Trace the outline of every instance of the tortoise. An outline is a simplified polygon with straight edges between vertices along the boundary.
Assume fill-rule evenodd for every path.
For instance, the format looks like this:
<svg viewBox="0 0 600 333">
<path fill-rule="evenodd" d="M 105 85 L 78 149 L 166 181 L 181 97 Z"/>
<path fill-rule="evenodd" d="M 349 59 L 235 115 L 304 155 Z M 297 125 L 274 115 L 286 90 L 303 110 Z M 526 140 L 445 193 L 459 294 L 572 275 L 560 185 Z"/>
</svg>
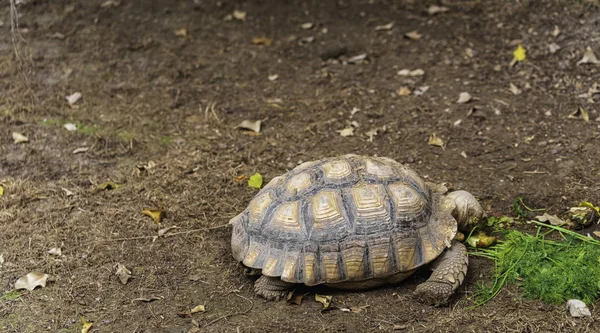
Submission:
<svg viewBox="0 0 600 333">
<path fill-rule="evenodd" d="M 261 275 L 254 285 L 255 293 L 269 300 L 278 300 L 297 284 L 311 286 L 323 284 L 335 288 L 354 290 L 371 288 L 386 284 L 395 284 L 405 279 L 423 265 L 429 264 L 433 272 L 428 280 L 417 286 L 415 294 L 419 300 L 436 306 L 446 304 L 465 278 L 468 266 L 468 257 L 465 245 L 453 239 L 458 229 L 466 231 L 484 218 L 483 208 L 472 195 L 464 190 L 447 193 L 446 187 L 426 182 L 412 169 L 389 158 L 346 155 L 303 163 L 282 176 L 273 178 L 251 201 L 245 210 L 229 221 L 233 226 L 231 242 L 233 257 L 250 270 Z"/>
</svg>

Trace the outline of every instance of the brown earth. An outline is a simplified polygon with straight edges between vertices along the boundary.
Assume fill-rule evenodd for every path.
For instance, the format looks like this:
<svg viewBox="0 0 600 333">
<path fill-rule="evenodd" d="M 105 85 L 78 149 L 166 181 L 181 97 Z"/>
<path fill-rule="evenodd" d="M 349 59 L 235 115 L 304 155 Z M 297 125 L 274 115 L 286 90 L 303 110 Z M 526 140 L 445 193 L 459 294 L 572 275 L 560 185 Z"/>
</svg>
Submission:
<svg viewBox="0 0 600 333">
<path fill-rule="evenodd" d="M 261 300 L 252 293 L 252 281 L 230 255 L 228 220 L 242 210 L 256 192 L 242 178 L 259 171 L 267 181 L 304 161 L 346 153 L 386 156 L 407 164 L 431 181 L 446 181 L 479 197 L 490 215 L 511 214 L 511 202 L 521 196 L 527 204 L 559 213 L 582 200 L 600 202 L 599 98 L 578 98 L 600 80 L 599 65 L 576 65 L 588 45 L 600 56 L 600 13 L 596 4 L 588 1 L 445 1 L 448 12 L 428 16 L 427 7 L 437 2 L 361 0 L 333 1 L 122 1 L 116 6 L 100 6 L 104 1 L 29 1 L 18 6 L 20 34 L 11 34 L 10 8 L 2 9 L 0 32 L 0 180 L 5 192 L 0 198 L 0 295 L 0 332 L 81 332 L 80 316 L 94 323 L 90 332 L 186 332 L 197 324 L 202 332 L 365 332 L 378 331 L 455 332 L 599 332 L 596 310 L 590 319 L 571 319 L 563 308 L 521 298 L 519 288 L 509 288 L 485 306 L 471 310 L 476 283 L 489 280 L 491 263 L 473 257 L 468 279 L 448 307 L 434 308 L 416 303 L 410 292 L 427 277 L 423 272 L 398 286 L 360 292 L 317 289 L 318 293 L 331 294 L 336 308 L 369 306 L 358 312 L 322 311 L 310 288 L 301 306 Z M 34 270 L 51 274 L 47 287 L 18 295 L 10 293 L 17 278 Z M 264 121 L 259 136 L 235 128 L 244 119 Z M 132 271 L 132 279 L 124 286 L 113 273 L 118 262 Z M 510 67 L 512 52 L 520 42 L 527 50 L 527 60 Z M 140 212 L 151 207 L 167 211 L 160 226 Z M 401 68 L 425 70 L 425 76 L 407 77 L 396 75 Z M 203 303 L 207 310 L 185 318 L 177 314 Z M 64 96 L 80 91 L 84 97 L 71 109 Z M 568 117 L 580 107 L 589 112 L 589 122 Z M 342 137 L 337 131 L 351 126 L 352 120 L 358 123 L 354 136 Z M 446 143 L 445 149 L 427 144 L 433 132 Z M 12 131 L 27 135 L 29 143 L 13 144 Z M 114 190 L 96 190 L 99 185 L 109 181 L 124 185 Z M 475 98 L 467 104 L 457 103 L 460 92 L 468 92 Z M 236 9 L 247 13 L 244 21 L 226 18 Z M 159 229 L 173 226 L 170 237 L 153 238 Z M 269 37 L 272 45 L 253 45 L 254 37 Z M 417 30 L 423 37 L 414 41 L 403 34 Z M 399 97 L 396 91 L 406 85 L 413 94 Z M 366 53 L 366 60 L 348 64 L 349 58 Z M 53 246 L 63 249 L 60 258 L 47 253 Z M 516 96 L 508 89 L 511 83 L 523 91 Z M 65 123 L 77 124 L 78 131 L 66 131 Z M 554 42 L 562 48 L 551 54 L 548 45 Z M 423 85 L 430 88 L 420 96 L 414 94 Z M 391 30 L 374 29 L 394 21 Z M 80 147 L 90 148 L 84 153 L 72 154 Z M 378 129 L 371 142 L 366 133 Z M 158 297 L 150 303 L 134 299 Z M 302 29 L 301 24 L 314 23 L 311 29 Z"/>
</svg>

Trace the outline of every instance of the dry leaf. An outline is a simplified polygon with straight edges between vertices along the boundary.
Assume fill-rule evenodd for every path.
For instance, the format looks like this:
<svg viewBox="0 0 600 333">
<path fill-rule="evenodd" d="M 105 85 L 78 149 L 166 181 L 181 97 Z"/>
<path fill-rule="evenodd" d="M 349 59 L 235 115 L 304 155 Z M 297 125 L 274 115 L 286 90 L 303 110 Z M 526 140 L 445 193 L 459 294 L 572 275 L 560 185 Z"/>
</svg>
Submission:
<svg viewBox="0 0 600 333">
<path fill-rule="evenodd" d="M 588 46 L 586 49 L 586 50 L 583 55 L 583 58 L 576 63 L 576 65 L 585 64 L 598 64 L 600 63 L 590 47 Z"/>
<path fill-rule="evenodd" d="M 373 129 L 366 132 L 365 135 L 368 136 L 368 142 L 373 142 L 374 138 L 377 134 L 378 133 L 378 129 Z"/>
<path fill-rule="evenodd" d="M 330 306 L 332 300 L 332 296 L 330 295 L 325 295 L 315 294 L 315 300 L 323 305 L 323 309 L 328 309 Z"/>
<path fill-rule="evenodd" d="M 419 96 L 423 95 L 424 93 L 428 91 L 430 87 L 428 86 L 419 86 L 414 92 L 413 91 L 414 95 Z"/>
<path fill-rule="evenodd" d="M 469 102 L 472 100 L 472 96 L 467 92 L 461 92 L 457 101 L 457 103 L 464 104 Z"/>
<path fill-rule="evenodd" d="M 132 302 L 134 301 L 147 302 L 151 302 L 157 300 L 161 300 L 165 298 L 163 297 L 155 296 L 151 296 L 147 298 L 136 298 L 132 300 Z"/>
<path fill-rule="evenodd" d="M 14 288 L 18 290 L 21 289 L 26 289 L 30 291 L 34 290 L 37 286 L 44 287 L 46 286 L 47 279 L 49 278 L 49 274 L 38 273 L 32 272 L 18 279 L 15 283 Z"/>
<path fill-rule="evenodd" d="M 561 48 L 558 44 L 554 43 L 552 43 L 548 45 L 550 53 L 553 54 L 557 52 L 557 51 L 561 49 Z"/>
<path fill-rule="evenodd" d="M 65 98 L 70 107 L 75 107 L 75 103 L 76 103 L 81 99 L 82 95 L 80 92 L 76 92 L 66 97 Z"/>
<path fill-rule="evenodd" d="M 76 125 L 71 123 L 66 123 L 68 124 L 64 124 L 63 126 L 66 130 L 71 131 L 75 131 L 77 130 L 77 126 Z"/>
<path fill-rule="evenodd" d="M 391 22 L 385 25 L 380 25 L 375 27 L 375 31 L 380 31 L 391 30 L 393 28 L 394 24 L 394 22 Z"/>
<path fill-rule="evenodd" d="M 188 33 L 186 28 L 182 28 L 177 30 L 176 29 L 175 34 L 176 36 L 180 36 L 182 37 L 187 36 Z"/>
<path fill-rule="evenodd" d="M 429 6 L 427 10 L 429 15 L 434 15 L 439 13 L 443 13 L 449 11 L 449 8 L 442 6 L 433 5 Z"/>
<path fill-rule="evenodd" d="M 160 237 L 163 236 L 170 231 L 174 229 L 178 229 L 180 227 L 176 226 L 173 226 L 165 228 L 159 230 L 158 232 L 158 236 Z"/>
<path fill-rule="evenodd" d="M 466 48 L 465 50 L 465 54 L 470 58 L 473 58 L 474 57 L 473 50 L 470 48 Z"/>
<path fill-rule="evenodd" d="M 576 111 L 568 116 L 569 119 L 576 119 L 580 118 L 584 120 L 587 124 L 589 121 L 589 115 L 585 109 L 582 108 L 584 107 L 579 107 Z"/>
<path fill-rule="evenodd" d="M 119 6 L 121 2 L 118 0 L 108 0 L 104 2 L 99 6 L 102 8 L 115 7 Z"/>
<path fill-rule="evenodd" d="M 256 121 L 244 120 L 236 127 L 240 128 L 250 130 L 256 133 L 260 132 L 261 126 L 261 121 L 259 120 Z"/>
<path fill-rule="evenodd" d="M 115 273 L 115 275 L 117 275 L 121 283 L 125 285 L 131 277 L 131 271 L 130 271 L 123 265 L 119 263 L 116 264 L 117 270 Z"/>
<path fill-rule="evenodd" d="M 20 133 L 16 132 L 12 132 L 12 137 L 14 141 L 15 145 L 16 144 L 27 142 L 29 141 L 28 137 Z"/>
<path fill-rule="evenodd" d="M 269 81 L 276 81 L 278 79 L 278 75 L 276 74 L 272 74 L 274 75 L 269 75 L 268 78 Z"/>
<path fill-rule="evenodd" d="M 400 96 L 407 96 L 411 95 L 412 91 L 407 87 L 405 86 L 403 86 L 399 88 L 396 93 Z"/>
<path fill-rule="evenodd" d="M 554 30 L 552 32 L 552 36 L 557 37 L 560 33 L 561 32 L 559 27 L 556 25 L 555 24 Z"/>
<path fill-rule="evenodd" d="M 164 212 L 163 210 L 155 209 L 146 209 L 142 211 L 142 214 L 146 215 L 150 217 L 159 225 L 164 214 Z"/>
<path fill-rule="evenodd" d="M 566 224 L 567 222 L 561 219 L 555 215 L 551 215 L 547 213 L 542 214 L 544 215 L 537 216 L 534 218 L 538 221 L 543 222 L 548 222 L 552 225 L 557 226 L 561 226 Z"/>
<path fill-rule="evenodd" d="M 341 136 L 346 137 L 350 136 L 354 136 L 354 127 L 348 127 L 341 130 L 337 130 L 337 131 Z"/>
<path fill-rule="evenodd" d="M 309 30 L 313 28 L 314 26 L 314 24 L 310 22 L 306 22 L 308 23 L 304 23 L 300 25 L 301 28 L 305 30 Z"/>
<path fill-rule="evenodd" d="M 422 34 L 420 34 L 416 31 L 412 31 L 410 32 L 406 32 L 404 36 L 412 40 L 418 40 L 422 38 Z"/>
<path fill-rule="evenodd" d="M 515 95 L 518 95 L 522 93 L 522 90 L 517 87 L 517 86 L 512 83 L 510 83 L 510 87 L 509 88 L 511 92 Z"/>
<path fill-rule="evenodd" d="M 61 256 L 62 254 L 61 248 L 52 248 L 47 252 L 52 255 Z"/>
<path fill-rule="evenodd" d="M 397 75 L 406 76 L 411 76 L 413 77 L 418 76 L 422 76 L 425 74 L 424 70 L 420 69 L 411 70 L 407 69 L 403 69 L 399 71 L 398 70 Z"/>
<path fill-rule="evenodd" d="M 350 63 L 359 63 L 363 61 L 367 58 L 367 54 L 365 53 L 364 53 L 352 57 L 347 60 L 349 64 Z"/>
<path fill-rule="evenodd" d="M 295 294 L 295 289 L 293 290 L 288 292 L 288 294 L 286 298 L 287 302 L 287 304 L 290 304 L 301 305 L 304 295 L 302 294 Z"/>
<path fill-rule="evenodd" d="M 443 148 L 445 148 L 445 144 L 441 138 L 437 137 L 438 136 L 434 133 L 432 133 L 429 138 L 428 143 L 429 145 L 436 146 Z"/>
<path fill-rule="evenodd" d="M 594 231 L 592 232 L 596 237 L 600 238 L 600 231 Z"/>
<path fill-rule="evenodd" d="M 79 317 L 81 318 L 82 326 L 81 333 L 88 333 L 93 324 L 93 322 L 87 322 L 83 316 Z"/>
<path fill-rule="evenodd" d="M 89 147 L 78 147 L 80 148 L 77 148 L 71 153 L 76 154 L 86 152 L 89 150 Z"/>
<path fill-rule="evenodd" d="M 4 187 L 0 185 L 0 195 L 1 197 L 4 193 Z"/>
<path fill-rule="evenodd" d="M 256 38 L 252 38 L 252 44 L 258 45 L 262 45 L 269 46 L 272 44 L 272 39 L 265 37 L 254 37 Z"/>
<path fill-rule="evenodd" d="M 236 19 L 245 22 L 246 18 L 246 12 L 237 10 L 234 10 L 232 16 Z"/>
<path fill-rule="evenodd" d="M 205 305 L 197 305 L 196 307 L 192 308 L 190 312 L 193 314 L 193 313 L 204 312 L 205 312 Z"/>
</svg>

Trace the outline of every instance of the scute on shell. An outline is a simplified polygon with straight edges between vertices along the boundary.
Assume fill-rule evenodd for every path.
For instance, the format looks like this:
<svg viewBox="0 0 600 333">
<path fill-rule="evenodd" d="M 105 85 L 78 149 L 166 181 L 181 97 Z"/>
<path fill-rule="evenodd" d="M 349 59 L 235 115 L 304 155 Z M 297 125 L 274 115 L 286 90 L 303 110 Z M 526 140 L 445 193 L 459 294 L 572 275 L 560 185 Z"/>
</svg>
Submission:
<svg viewBox="0 0 600 333">
<path fill-rule="evenodd" d="M 234 257 L 248 267 L 262 269 L 262 275 L 280 277 L 284 281 L 309 285 L 355 281 L 391 276 L 396 273 L 410 271 L 433 260 L 446 248 L 456 233 L 457 223 L 450 213 L 454 207 L 448 199 L 430 191 L 424 181 L 411 169 L 391 159 L 348 155 L 304 163 L 282 176 L 274 178 L 251 202 L 246 210 L 232 219 L 233 229 L 231 243 Z"/>
</svg>

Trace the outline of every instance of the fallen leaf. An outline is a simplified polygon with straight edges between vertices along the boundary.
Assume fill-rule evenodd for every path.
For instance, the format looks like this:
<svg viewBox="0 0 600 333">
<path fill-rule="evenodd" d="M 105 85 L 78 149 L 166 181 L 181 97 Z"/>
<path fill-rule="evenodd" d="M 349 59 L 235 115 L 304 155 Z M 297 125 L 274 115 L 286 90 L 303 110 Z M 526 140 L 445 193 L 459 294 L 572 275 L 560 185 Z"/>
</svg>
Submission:
<svg viewBox="0 0 600 333">
<path fill-rule="evenodd" d="M 341 308 L 339 309 L 343 312 L 360 313 L 364 311 L 369 307 L 370 307 L 369 305 L 365 305 L 363 306 L 352 306 L 348 308 Z"/>
<path fill-rule="evenodd" d="M 394 22 L 390 22 L 390 23 L 384 25 L 380 25 L 375 27 L 375 31 L 380 31 L 391 30 L 393 28 L 394 24 Z"/>
<path fill-rule="evenodd" d="M 467 48 L 465 49 L 465 53 L 469 58 L 473 58 L 474 56 L 473 50 L 471 48 Z"/>
<path fill-rule="evenodd" d="M 589 45 L 583 55 L 582 59 L 577 62 L 576 65 L 585 64 L 598 64 L 600 63 Z"/>
<path fill-rule="evenodd" d="M 430 87 L 428 86 L 419 86 L 414 92 L 413 91 L 414 95 L 419 96 L 423 95 L 424 93 L 428 91 Z"/>
<path fill-rule="evenodd" d="M 88 333 L 93 324 L 93 322 L 87 322 L 83 316 L 79 317 L 81 318 L 82 326 L 81 333 Z"/>
<path fill-rule="evenodd" d="M 358 63 L 363 61 L 367 58 L 367 54 L 365 53 L 364 53 L 352 57 L 347 60 L 349 64 L 350 63 Z"/>
<path fill-rule="evenodd" d="M 464 104 L 469 102 L 472 100 L 472 96 L 467 92 L 461 92 L 459 95 L 459 100 L 458 98 L 457 103 Z"/>
<path fill-rule="evenodd" d="M 264 100 L 267 104 L 274 105 L 281 105 L 283 104 L 283 100 L 280 98 L 268 98 Z"/>
<path fill-rule="evenodd" d="M 155 209 L 146 209 L 142 211 L 142 214 L 146 215 L 150 217 L 159 225 L 164 214 L 164 212 L 163 210 Z"/>
<path fill-rule="evenodd" d="M 586 201 L 583 201 L 579 203 L 579 207 L 588 207 L 594 209 L 599 215 L 600 213 L 600 207 L 594 205 L 590 202 Z"/>
<path fill-rule="evenodd" d="M 246 18 L 246 12 L 237 10 L 234 10 L 232 16 L 236 19 L 245 22 Z"/>
<path fill-rule="evenodd" d="M 449 8 L 442 6 L 433 5 L 429 6 L 427 10 L 429 15 L 434 15 L 439 13 L 443 13 L 449 11 Z"/>
<path fill-rule="evenodd" d="M 269 75 L 268 78 L 269 81 L 275 81 L 277 80 L 279 76 L 276 74 L 272 74 L 274 75 Z"/>
<path fill-rule="evenodd" d="M 585 109 L 582 109 L 584 108 L 580 106 L 577 110 L 568 116 L 569 119 L 577 119 L 581 118 L 582 119 L 587 123 L 589 122 L 589 115 Z"/>
<path fill-rule="evenodd" d="M 537 216 L 534 218 L 538 221 L 543 222 L 548 222 L 552 225 L 557 226 L 561 226 L 567 224 L 567 222 L 561 219 L 555 215 L 551 215 L 547 213 L 542 214 L 544 215 Z"/>
<path fill-rule="evenodd" d="M 515 50 L 513 51 L 513 55 L 515 60 L 521 62 L 519 61 L 524 61 L 526 58 L 526 50 L 523 46 L 519 44 Z"/>
<path fill-rule="evenodd" d="M 345 137 L 354 136 L 354 127 L 348 127 L 341 130 L 337 130 L 337 131 L 341 136 Z"/>
<path fill-rule="evenodd" d="M 429 145 L 436 146 L 440 147 L 444 149 L 445 148 L 445 144 L 441 138 L 437 137 L 438 136 L 434 133 L 432 133 L 429 138 L 428 143 Z"/>
<path fill-rule="evenodd" d="M 596 237 L 600 238 L 600 231 L 594 231 L 592 232 Z"/>
<path fill-rule="evenodd" d="M 70 107 L 75 107 L 75 103 L 76 103 L 81 99 L 82 95 L 80 92 L 76 92 L 64 98 L 66 99 Z"/>
<path fill-rule="evenodd" d="M 366 132 L 365 134 L 368 138 L 368 142 L 373 142 L 374 137 L 377 135 L 378 131 L 378 129 L 374 128 L 376 129 L 372 129 Z"/>
<path fill-rule="evenodd" d="M 287 304 L 290 304 L 301 305 L 304 295 L 302 294 L 295 294 L 295 289 L 293 290 L 288 292 L 288 294 L 286 298 L 287 302 Z"/>
<path fill-rule="evenodd" d="M 4 187 L 0 185 L 0 195 L 1 197 L 4 193 Z"/>
<path fill-rule="evenodd" d="M 38 273 L 32 272 L 18 279 L 15 283 L 14 288 L 18 290 L 21 289 L 26 289 L 30 291 L 34 290 L 37 286 L 44 287 L 46 286 L 47 279 L 49 278 L 49 274 Z"/>
<path fill-rule="evenodd" d="M 115 7 L 119 6 L 121 2 L 118 0 L 108 0 L 104 2 L 99 6 L 102 8 Z"/>
<path fill-rule="evenodd" d="M 186 28 L 183 28 L 176 30 L 175 33 L 176 36 L 184 37 L 188 35 L 187 29 Z"/>
<path fill-rule="evenodd" d="M 89 147 L 78 147 L 80 148 L 77 148 L 71 153 L 76 154 L 86 152 L 89 150 Z"/>
<path fill-rule="evenodd" d="M 510 83 L 510 87 L 509 88 L 511 92 L 515 95 L 518 95 L 522 93 L 522 90 L 517 87 L 517 86 L 512 83 Z"/>
<path fill-rule="evenodd" d="M 241 183 L 245 181 L 245 180 L 249 177 L 245 175 L 242 175 L 234 177 L 234 181 L 237 183 Z"/>
<path fill-rule="evenodd" d="M 403 86 L 399 88 L 396 93 L 400 96 L 407 96 L 411 95 L 412 91 L 407 87 L 405 86 Z"/>
<path fill-rule="evenodd" d="M 62 252 L 61 248 L 52 248 L 47 252 L 52 255 L 61 256 L 62 254 Z"/>
<path fill-rule="evenodd" d="M 123 265 L 119 263 L 116 264 L 117 269 L 115 273 L 115 275 L 117 275 L 121 283 L 125 285 L 129 280 L 131 277 L 131 271 L 130 271 Z"/>
<path fill-rule="evenodd" d="M 260 173 L 256 173 L 249 177 L 248 182 L 248 186 L 252 188 L 260 189 L 263 183 L 263 179 L 261 174 Z"/>
<path fill-rule="evenodd" d="M 193 313 L 204 312 L 205 312 L 205 305 L 197 305 L 196 307 L 192 308 L 190 312 L 193 314 Z"/>
<path fill-rule="evenodd" d="M 15 145 L 16 144 L 27 142 L 29 141 L 28 137 L 20 133 L 16 132 L 12 132 L 12 137 L 14 141 Z"/>
<path fill-rule="evenodd" d="M 261 120 L 253 121 L 248 120 L 244 120 L 236 127 L 240 128 L 250 130 L 256 133 L 260 132 L 261 126 Z"/>
<path fill-rule="evenodd" d="M 77 126 L 76 125 L 71 123 L 66 123 L 68 124 L 64 124 L 63 126 L 66 130 L 71 131 L 75 131 L 77 130 Z"/>
<path fill-rule="evenodd" d="M 100 184 L 96 189 L 100 191 L 101 190 L 113 190 L 117 189 L 122 186 L 123 186 L 122 184 L 118 184 L 113 182 L 107 182 Z"/>
<path fill-rule="evenodd" d="M 397 75 L 406 76 L 411 76 L 413 77 L 418 76 L 422 76 L 425 74 L 424 70 L 420 69 L 411 70 L 407 69 L 403 69 L 399 71 L 398 70 Z"/>
<path fill-rule="evenodd" d="M 557 51 L 561 49 L 561 47 L 557 44 L 553 42 L 554 43 L 549 44 L 548 47 L 551 54 L 553 54 L 557 52 Z"/>
<path fill-rule="evenodd" d="M 574 299 L 570 299 L 569 301 L 568 299 L 566 306 L 569 311 L 570 315 L 573 317 L 585 317 L 583 316 L 591 317 L 591 313 L 589 309 L 587 307 L 585 303 L 580 300 Z"/>
<path fill-rule="evenodd" d="M 160 237 L 165 235 L 166 234 L 170 231 L 174 229 L 179 229 L 179 227 L 177 226 L 172 226 L 170 227 L 164 228 L 159 230 L 158 232 L 158 236 Z"/>
<path fill-rule="evenodd" d="M 305 30 L 309 30 L 313 28 L 314 26 L 314 24 L 310 22 L 306 22 L 308 23 L 304 23 L 300 25 L 301 28 Z"/>
<path fill-rule="evenodd" d="M 136 298 L 132 300 L 132 302 L 134 301 L 147 302 L 151 302 L 156 300 L 160 300 L 164 299 L 164 297 L 156 296 L 151 296 L 147 298 Z"/>
<path fill-rule="evenodd" d="M 551 36 L 557 37 L 560 33 L 561 32 L 559 27 L 556 24 L 554 28 L 554 29 L 551 34 L 553 35 Z"/>
<path fill-rule="evenodd" d="M 272 39 L 265 37 L 254 37 L 256 38 L 252 38 L 252 44 L 259 45 L 270 46 L 272 43 Z"/>
<path fill-rule="evenodd" d="M 315 300 L 323 305 L 323 309 L 328 309 L 330 306 L 332 300 L 332 296 L 330 295 L 325 295 L 315 294 Z"/>
<path fill-rule="evenodd" d="M 422 38 L 422 34 L 420 34 L 416 31 L 412 31 L 404 34 L 404 36 L 412 40 L 418 40 Z"/>
</svg>

